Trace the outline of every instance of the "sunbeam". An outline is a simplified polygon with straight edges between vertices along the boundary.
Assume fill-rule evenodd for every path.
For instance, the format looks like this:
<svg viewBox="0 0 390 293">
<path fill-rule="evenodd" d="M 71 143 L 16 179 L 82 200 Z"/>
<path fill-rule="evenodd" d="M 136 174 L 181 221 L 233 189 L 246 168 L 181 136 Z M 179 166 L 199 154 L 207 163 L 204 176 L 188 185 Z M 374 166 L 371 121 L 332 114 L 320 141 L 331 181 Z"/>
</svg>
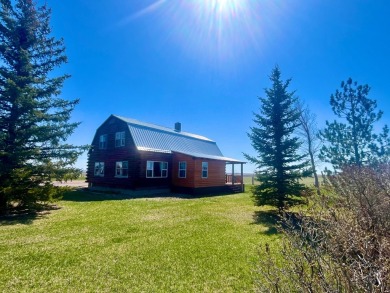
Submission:
<svg viewBox="0 0 390 293">
<path fill-rule="evenodd" d="M 220 60 L 225 61 L 229 59 L 237 59 L 242 56 L 249 50 L 260 50 L 264 40 L 264 28 L 269 20 L 271 15 L 281 7 L 272 1 L 248 0 L 158 0 L 131 16 L 132 19 L 141 17 L 154 16 L 157 27 L 164 30 L 162 35 L 166 35 L 165 40 L 176 42 L 186 52 L 197 58 L 202 58 L 207 56 L 215 60 Z"/>
</svg>

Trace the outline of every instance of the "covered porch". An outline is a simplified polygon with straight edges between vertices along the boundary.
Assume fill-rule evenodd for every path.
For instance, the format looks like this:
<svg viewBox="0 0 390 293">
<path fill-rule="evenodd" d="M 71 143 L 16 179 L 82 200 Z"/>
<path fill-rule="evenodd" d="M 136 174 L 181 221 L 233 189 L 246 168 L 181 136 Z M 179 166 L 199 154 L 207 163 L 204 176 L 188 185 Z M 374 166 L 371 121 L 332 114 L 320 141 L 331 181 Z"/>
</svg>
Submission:
<svg viewBox="0 0 390 293">
<path fill-rule="evenodd" d="M 247 162 L 232 160 L 230 161 L 226 161 L 226 166 L 225 183 L 227 186 L 231 186 L 233 191 L 238 192 L 245 192 L 243 165 Z M 227 173 L 228 169 L 230 169 L 231 173 Z"/>
</svg>

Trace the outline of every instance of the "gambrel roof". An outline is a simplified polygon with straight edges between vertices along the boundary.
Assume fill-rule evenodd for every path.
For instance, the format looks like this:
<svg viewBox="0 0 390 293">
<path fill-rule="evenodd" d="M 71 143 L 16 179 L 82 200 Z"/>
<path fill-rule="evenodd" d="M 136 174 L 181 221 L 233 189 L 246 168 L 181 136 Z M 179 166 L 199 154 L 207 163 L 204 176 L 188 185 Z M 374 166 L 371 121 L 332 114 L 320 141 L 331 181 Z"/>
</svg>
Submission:
<svg viewBox="0 0 390 293">
<path fill-rule="evenodd" d="M 222 153 L 215 142 L 203 136 L 181 131 L 176 131 L 173 129 L 152 124 L 143 122 L 136 120 L 115 115 L 111 115 L 127 123 L 131 135 L 138 150 L 143 151 L 148 151 L 168 153 L 176 152 L 200 158 L 204 158 L 227 161 L 228 162 L 238 162 L 240 161 L 230 158 L 224 157 Z"/>
</svg>

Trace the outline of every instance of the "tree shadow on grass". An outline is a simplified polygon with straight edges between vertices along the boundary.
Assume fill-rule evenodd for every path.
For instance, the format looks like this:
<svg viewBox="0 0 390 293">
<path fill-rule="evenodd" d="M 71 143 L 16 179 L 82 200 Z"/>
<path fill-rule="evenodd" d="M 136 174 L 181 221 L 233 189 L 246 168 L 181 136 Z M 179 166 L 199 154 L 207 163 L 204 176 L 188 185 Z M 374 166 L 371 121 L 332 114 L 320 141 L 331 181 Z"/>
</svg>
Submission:
<svg viewBox="0 0 390 293">
<path fill-rule="evenodd" d="M 259 224 L 269 228 L 265 231 L 261 234 L 270 235 L 274 235 L 280 233 L 281 230 L 299 230 L 302 225 L 302 216 L 298 213 L 289 211 L 281 215 L 275 210 L 268 210 L 264 211 L 256 211 L 253 216 L 254 221 L 253 224 Z"/>
<path fill-rule="evenodd" d="M 63 201 L 82 202 L 110 201 L 113 200 L 125 200 L 145 198 L 151 198 L 176 197 L 176 194 L 158 193 L 154 194 L 150 194 L 139 192 L 127 193 L 123 193 L 119 191 L 112 191 L 108 190 L 102 191 L 91 190 L 84 188 L 86 189 L 77 189 L 65 193 L 62 199 Z M 179 198 L 185 198 L 184 196 Z M 190 198 L 189 196 L 186 198 Z"/>
<path fill-rule="evenodd" d="M 63 201 L 82 202 L 108 201 L 113 200 L 122 200 L 141 199 L 164 198 L 189 199 L 196 199 L 200 198 L 215 197 L 224 196 L 227 194 L 217 194 L 209 195 L 211 194 L 198 195 L 182 194 L 170 192 L 162 192 L 156 191 L 154 194 L 153 190 L 138 190 L 134 191 L 130 190 L 117 190 L 119 191 L 111 190 L 93 190 L 86 188 L 82 188 L 78 189 L 74 189 L 71 191 L 65 193 L 62 199 Z"/>
<path fill-rule="evenodd" d="M 16 225 L 19 224 L 26 225 L 30 225 L 36 220 L 44 218 L 49 214 L 50 214 L 52 210 L 57 210 L 61 207 L 54 205 L 41 205 L 31 208 L 17 208 L 9 210 L 4 215 L 0 215 L 0 226 Z"/>
<path fill-rule="evenodd" d="M 277 211 L 275 210 L 268 210 L 264 211 L 256 211 L 253 216 L 253 224 L 262 225 L 266 227 L 267 229 L 266 231 L 262 232 L 262 234 L 269 235 L 274 235 L 279 233 L 277 227 L 280 222 L 281 218 Z"/>
<path fill-rule="evenodd" d="M 111 192 L 96 192 L 90 191 L 87 189 L 74 189 L 74 190 L 66 192 L 62 198 L 61 200 L 65 201 L 80 202 L 87 202 L 100 201 L 115 200 L 128 199 L 129 197 L 119 193 Z"/>
</svg>

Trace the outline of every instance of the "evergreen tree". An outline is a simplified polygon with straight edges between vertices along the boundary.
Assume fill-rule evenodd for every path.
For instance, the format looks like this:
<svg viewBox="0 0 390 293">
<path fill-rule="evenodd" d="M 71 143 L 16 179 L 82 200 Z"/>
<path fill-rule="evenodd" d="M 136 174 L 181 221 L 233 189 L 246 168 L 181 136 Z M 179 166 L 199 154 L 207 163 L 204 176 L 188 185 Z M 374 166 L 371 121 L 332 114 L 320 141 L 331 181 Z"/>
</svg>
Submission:
<svg viewBox="0 0 390 293">
<path fill-rule="evenodd" d="M 320 138 L 323 140 L 324 144 L 320 152 L 320 157 L 323 161 L 331 163 L 335 169 L 351 164 L 360 166 L 386 162 L 389 156 L 389 149 L 390 143 L 388 126 L 384 127 L 382 133 L 378 134 L 374 133 L 374 124 L 382 118 L 382 111 L 376 111 L 377 103 L 368 97 L 370 89 L 369 85 L 359 85 L 350 78 L 345 82 L 341 82 L 341 91 L 336 90 L 335 94 L 331 94 L 330 103 L 333 111 L 337 116 L 345 121 L 345 123 L 337 121 L 332 122 L 326 121 L 326 128 L 320 132 Z"/>
<path fill-rule="evenodd" d="M 83 151 L 81 147 L 70 145 L 65 142 L 79 124 L 69 122 L 73 110 L 79 101 L 75 100 L 68 101 L 59 97 L 64 82 L 69 76 L 65 74 L 55 77 L 52 71 L 67 61 L 63 40 L 58 40 L 51 36 L 51 29 L 49 24 L 51 11 L 45 5 L 38 8 L 32 0 L 0 0 L 0 137 L 0 211 L 5 210 L 10 203 L 15 203 L 23 205 L 45 201 L 49 201 L 59 195 L 59 189 L 54 187 L 51 183 L 52 179 L 61 180 L 72 174 L 77 174 L 77 169 L 72 167 L 79 154 Z"/>
<path fill-rule="evenodd" d="M 275 67 L 272 72 L 270 78 L 273 87 L 265 89 L 266 98 L 259 98 L 261 104 L 260 113 L 254 113 L 254 117 L 255 127 L 251 127 L 251 131 L 247 134 L 251 140 L 251 144 L 257 153 L 257 156 L 244 155 L 251 162 L 257 165 L 257 178 L 260 184 L 252 189 L 257 205 L 271 205 L 277 207 L 280 212 L 292 205 L 301 202 L 300 196 L 305 188 L 298 180 L 308 173 L 304 170 L 308 162 L 303 160 L 305 156 L 298 153 L 301 143 L 294 133 L 300 125 L 299 118 L 300 114 L 299 110 L 295 107 L 298 98 L 294 97 L 294 92 L 288 92 L 287 90 L 291 80 L 281 81 L 281 73 L 278 67 Z"/>
</svg>

